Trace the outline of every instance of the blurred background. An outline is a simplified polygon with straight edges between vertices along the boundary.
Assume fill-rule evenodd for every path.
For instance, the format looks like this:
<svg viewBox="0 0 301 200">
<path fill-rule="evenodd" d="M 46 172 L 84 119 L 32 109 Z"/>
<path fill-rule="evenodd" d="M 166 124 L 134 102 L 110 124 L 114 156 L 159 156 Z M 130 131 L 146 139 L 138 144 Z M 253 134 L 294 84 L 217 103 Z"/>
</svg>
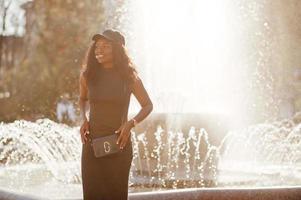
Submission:
<svg viewBox="0 0 301 200">
<path fill-rule="evenodd" d="M 34 120 L 43 117 L 59 121 L 61 119 L 57 113 L 57 104 L 63 99 L 71 102 L 73 106 L 77 103 L 79 70 L 81 66 L 82 59 L 90 41 L 90 35 L 99 30 L 104 19 L 104 10 L 101 1 L 35 1 L 1 0 L 1 40 L 0 44 L 1 58 L 1 72 L 0 95 L 1 107 L 0 116 L 1 120 L 6 122 L 18 119 Z"/>
<path fill-rule="evenodd" d="M 227 1 L 223 3 L 215 1 L 210 3 L 190 1 L 186 3 L 180 1 L 152 2 L 138 3 L 134 1 L 104 1 L 100 0 L 80 1 L 45 1 L 1 0 L 0 77 L 0 121 L 11 122 L 17 119 L 34 120 L 43 117 L 58 121 L 69 119 L 70 123 L 76 120 L 78 112 L 77 100 L 79 71 L 84 54 L 90 42 L 91 35 L 106 28 L 115 28 L 123 31 L 127 39 L 127 46 L 151 96 L 155 103 L 154 112 L 163 113 L 215 113 L 227 115 L 243 116 L 245 122 L 251 123 L 293 116 L 301 108 L 300 95 L 301 70 L 300 63 L 300 29 L 299 2 L 295 0 L 285 1 L 248 1 L 242 0 L 235 3 Z M 138 111 L 133 104 L 130 112 Z"/>
</svg>

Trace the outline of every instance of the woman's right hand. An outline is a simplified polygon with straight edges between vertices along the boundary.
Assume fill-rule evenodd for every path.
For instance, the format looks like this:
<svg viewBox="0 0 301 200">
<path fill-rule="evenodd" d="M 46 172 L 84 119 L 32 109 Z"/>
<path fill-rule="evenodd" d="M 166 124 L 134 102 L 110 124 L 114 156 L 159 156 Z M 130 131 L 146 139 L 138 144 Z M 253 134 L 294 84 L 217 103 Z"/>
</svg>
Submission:
<svg viewBox="0 0 301 200">
<path fill-rule="evenodd" d="M 89 122 L 88 120 L 84 120 L 84 121 L 81 126 L 80 129 L 81 140 L 84 145 L 87 140 L 88 142 L 88 138 L 87 136 L 89 133 Z"/>
</svg>

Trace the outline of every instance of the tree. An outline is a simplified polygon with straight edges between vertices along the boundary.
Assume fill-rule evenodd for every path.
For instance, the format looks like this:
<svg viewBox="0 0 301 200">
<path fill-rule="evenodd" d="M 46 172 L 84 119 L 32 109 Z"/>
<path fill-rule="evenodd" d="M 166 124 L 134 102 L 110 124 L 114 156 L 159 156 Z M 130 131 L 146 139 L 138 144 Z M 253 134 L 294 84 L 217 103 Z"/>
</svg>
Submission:
<svg viewBox="0 0 301 200">
<path fill-rule="evenodd" d="M 91 37 L 95 32 L 99 32 L 104 20 L 102 1 L 96 0 L 88 0 L 82 1 L 70 0 L 66 1 L 54 0 L 41 0 L 27 3 L 32 5 L 26 7 L 31 13 L 31 17 L 27 22 L 33 30 L 27 29 L 24 38 L 30 37 L 32 42 L 26 44 L 29 51 L 26 57 L 15 72 L 7 82 L 11 95 L 9 107 L 13 107 L 14 113 L 10 118 L 23 117 L 34 114 L 43 114 L 43 116 L 54 119 L 55 117 L 55 106 L 62 93 L 69 93 L 74 100 L 77 99 L 78 91 L 78 80 L 81 63 L 88 46 L 91 41 Z M 0 118 L 4 118 L 0 114 Z"/>
</svg>

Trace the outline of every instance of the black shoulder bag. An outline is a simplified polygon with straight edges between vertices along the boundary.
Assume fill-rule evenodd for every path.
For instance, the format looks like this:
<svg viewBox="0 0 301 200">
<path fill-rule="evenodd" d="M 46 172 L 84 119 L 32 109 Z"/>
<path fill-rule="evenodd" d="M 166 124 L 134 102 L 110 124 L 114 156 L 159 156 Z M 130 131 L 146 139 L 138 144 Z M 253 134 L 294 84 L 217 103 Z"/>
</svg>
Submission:
<svg viewBox="0 0 301 200">
<path fill-rule="evenodd" d="M 97 158 L 102 157 L 120 152 L 121 151 L 118 144 L 116 144 L 118 137 L 119 136 L 115 133 L 113 133 L 113 134 L 93 139 L 90 140 L 91 144 L 92 147 L 94 152 L 94 156 Z M 126 96 L 126 100 L 124 104 L 124 110 L 121 121 L 122 121 L 122 125 L 124 123 L 125 115 L 127 112 L 125 109 L 127 108 L 128 102 L 127 103 L 128 96 Z M 124 81 L 123 90 L 125 95 L 129 94 L 127 92 L 127 90 L 126 83 Z"/>
</svg>

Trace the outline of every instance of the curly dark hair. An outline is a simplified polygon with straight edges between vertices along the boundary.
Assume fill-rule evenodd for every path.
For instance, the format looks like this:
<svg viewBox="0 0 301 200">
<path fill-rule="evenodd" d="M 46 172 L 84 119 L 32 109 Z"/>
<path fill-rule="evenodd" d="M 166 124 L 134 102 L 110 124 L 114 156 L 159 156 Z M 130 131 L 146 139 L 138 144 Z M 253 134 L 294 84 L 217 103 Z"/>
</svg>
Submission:
<svg viewBox="0 0 301 200">
<path fill-rule="evenodd" d="M 111 41 L 112 45 L 113 60 L 113 64 L 115 69 L 128 84 L 130 84 L 134 82 L 138 79 L 138 73 L 133 63 L 128 55 L 127 51 L 124 45 L 122 45 L 113 41 Z M 102 64 L 98 62 L 95 56 L 95 49 L 96 41 L 92 42 L 87 51 L 82 64 L 82 68 L 81 72 L 86 80 L 88 84 L 93 84 L 95 79 L 94 73 L 97 68 L 102 66 Z"/>
</svg>

